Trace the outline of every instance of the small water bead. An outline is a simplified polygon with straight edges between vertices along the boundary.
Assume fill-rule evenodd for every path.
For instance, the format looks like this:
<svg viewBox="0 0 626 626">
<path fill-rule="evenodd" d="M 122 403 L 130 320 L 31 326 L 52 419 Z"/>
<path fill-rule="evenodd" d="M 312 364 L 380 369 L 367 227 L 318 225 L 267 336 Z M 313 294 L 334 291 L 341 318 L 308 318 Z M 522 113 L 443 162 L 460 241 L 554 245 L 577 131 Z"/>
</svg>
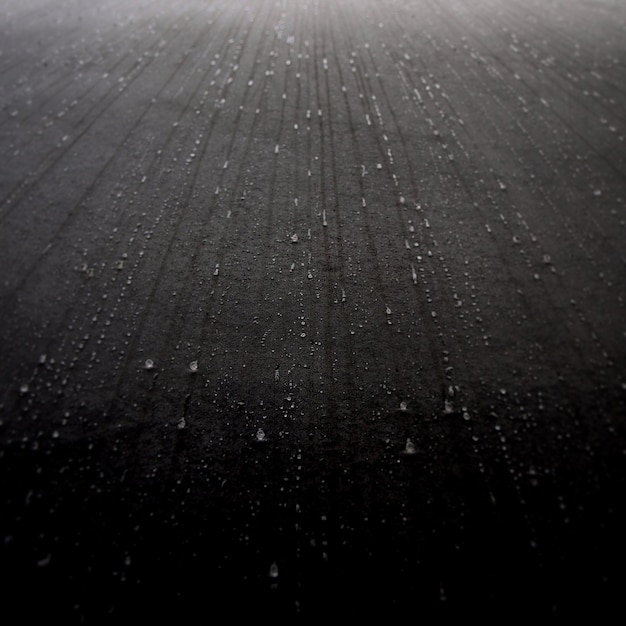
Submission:
<svg viewBox="0 0 626 626">
<path fill-rule="evenodd" d="M 196 360 L 194 360 L 189 363 L 189 370 L 194 373 L 198 371 L 198 361 Z"/>
<path fill-rule="evenodd" d="M 259 428 L 256 433 L 256 439 L 257 441 L 262 442 L 266 440 L 266 435 L 263 429 L 261 428 Z"/>
<path fill-rule="evenodd" d="M 154 361 L 151 359 L 149 358 L 145 360 L 144 367 L 146 370 L 150 370 L 154 369 Z"/>
<path fill-rule="evenodd" d="M 403 454 L 410 455 L 412 455 L 416 453 L 416 449 L 414 443 L 409 439 L 411 438 L 407 438 L 404 450 L 403 449 Z"/>
</svg>

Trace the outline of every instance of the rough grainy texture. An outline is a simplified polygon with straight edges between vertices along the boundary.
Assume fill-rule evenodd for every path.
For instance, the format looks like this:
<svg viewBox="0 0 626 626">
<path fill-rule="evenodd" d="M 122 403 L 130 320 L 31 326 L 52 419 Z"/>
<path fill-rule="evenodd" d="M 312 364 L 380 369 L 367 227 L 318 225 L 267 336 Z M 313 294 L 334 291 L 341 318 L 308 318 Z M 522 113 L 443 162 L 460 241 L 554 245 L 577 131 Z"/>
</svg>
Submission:
<svg viewBox="0 0 626 626">
<path fill-rule="evenodd" d="M 624 585 L 626 345 L 624 303 L 626 283 L 626 3 L 616 0 L 140 0 L 5 0 L 0 7 L 0 537 L 2 612 L 88 624 L 150 618 L 198 618 L 210 624 L 225 608 L 231 617 L 296 618 L 599 617 L 620 606 Z"/>
</svg>

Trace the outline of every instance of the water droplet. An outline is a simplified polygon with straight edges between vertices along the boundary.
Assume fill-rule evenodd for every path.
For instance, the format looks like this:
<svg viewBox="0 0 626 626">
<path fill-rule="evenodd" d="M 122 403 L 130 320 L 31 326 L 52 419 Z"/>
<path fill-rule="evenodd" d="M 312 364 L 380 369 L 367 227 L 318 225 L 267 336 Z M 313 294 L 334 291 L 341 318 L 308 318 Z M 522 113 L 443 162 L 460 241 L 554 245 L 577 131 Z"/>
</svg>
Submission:
<svg viewBox="0 0 626 626">
<path fill-rule="evenodd" d="M 192 372 L 197 372 L 198 370 L 198 361 L 196 360 L 194 360 L 189 363 L 189 370 Z"/>
<path fill-rule="evenodd" d="M 259 428 L 256 433 L 256 440 L 260 442 L 265 441 L 266 439 L 266 435 L 263 429 L 261 428 Z"/>
<path fill-rule="evenodd" d="M 154 361 L 151 359 L 149 358 L 145 360 L 144 367 L 146 370 L 150 370 L 154 369 Z"/>
<path fill-rule="evenodd" d="M 268 574 L 270 578 L 277 578 L 279 574 L 277 565 L 275 562 L 271 564 Z"/>
<path fill-rule="evenodd" d="M 404 450 L 403 449 L 403 454 L 410 455 L 412 455 L 416 453 L 416 449 L 414 443 L 408 438 L 407 438 Z"/>
<path fill-rule="evenodd" d="M 184 429 L 186 426 L 186 421 L 184 417 L 181 417 L 177 424 L 178 429 Z"/>
</svg>

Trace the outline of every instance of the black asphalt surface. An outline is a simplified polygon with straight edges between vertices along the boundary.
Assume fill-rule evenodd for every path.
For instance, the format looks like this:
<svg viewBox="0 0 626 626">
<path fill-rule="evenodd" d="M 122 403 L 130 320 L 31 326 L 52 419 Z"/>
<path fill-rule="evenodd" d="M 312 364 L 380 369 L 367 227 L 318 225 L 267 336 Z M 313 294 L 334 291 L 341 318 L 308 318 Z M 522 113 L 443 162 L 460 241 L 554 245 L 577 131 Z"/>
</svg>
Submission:
<svg viewBox="0 0 626 626">
<path fill-rule="evenodd" d="M 347 620 L 594 620 L 623 615 L 626 460 L 626 144 L 626 4 L 619 0 L 102 0 L 4 0 L 0 5 L 0 568 L 4 623 L 115 624 L 164 619 L 206 624 L 241 618 L 279 622 Z"/>
</svg>

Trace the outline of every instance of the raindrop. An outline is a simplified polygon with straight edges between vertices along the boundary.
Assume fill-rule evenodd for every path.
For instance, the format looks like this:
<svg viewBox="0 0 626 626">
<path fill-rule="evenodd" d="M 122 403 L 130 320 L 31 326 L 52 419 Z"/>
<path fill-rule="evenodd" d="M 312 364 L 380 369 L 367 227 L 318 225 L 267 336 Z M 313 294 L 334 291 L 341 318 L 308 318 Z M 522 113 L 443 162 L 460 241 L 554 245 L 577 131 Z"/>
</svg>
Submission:
<svg viewBox="0 0 626 626">
<path fill-rule="evenodd" d="M 194 360 L 189 363 L 189 370 L 192 372 L 197 372 L 198 370 L 198 361 L 196 360 Z"/>
<path fill-rule="evenodd" d="M 263 429 L 261 428 L 259 428 L 256 433 L 256 439 L 257 441 L 262 442 L 266 440 L 266 435 Z"/>
<path fill-rule="evenodd" d="M 146 370 L 150 370 L 154 369 L 154 361 L 151 359 L 149 358 L 145 360 L 144 367 Z"/>
<path fill-rule="evenodd" d="M 416 449 L 414 444 L 408 437 L 406 441 L 405 447 L 403 450 L 403 454 L 410 455 L 412 455 L 416 453 Z"/>
<path fill-rule="evenodd" d="M 276 563 L 274 563 L 276 562 L 272 563 L 269 570 L 269 574 L 268 574 L 270 578 L 277 578 L 279 574 L 278 571 L 278 567 Z"/>
<path fill-rule="evenodd" d="M 184 417 L 181 417 L 177 424 L 178 429 L 184 429 L 186 426 L 186 421 Z"/>
</svg>

